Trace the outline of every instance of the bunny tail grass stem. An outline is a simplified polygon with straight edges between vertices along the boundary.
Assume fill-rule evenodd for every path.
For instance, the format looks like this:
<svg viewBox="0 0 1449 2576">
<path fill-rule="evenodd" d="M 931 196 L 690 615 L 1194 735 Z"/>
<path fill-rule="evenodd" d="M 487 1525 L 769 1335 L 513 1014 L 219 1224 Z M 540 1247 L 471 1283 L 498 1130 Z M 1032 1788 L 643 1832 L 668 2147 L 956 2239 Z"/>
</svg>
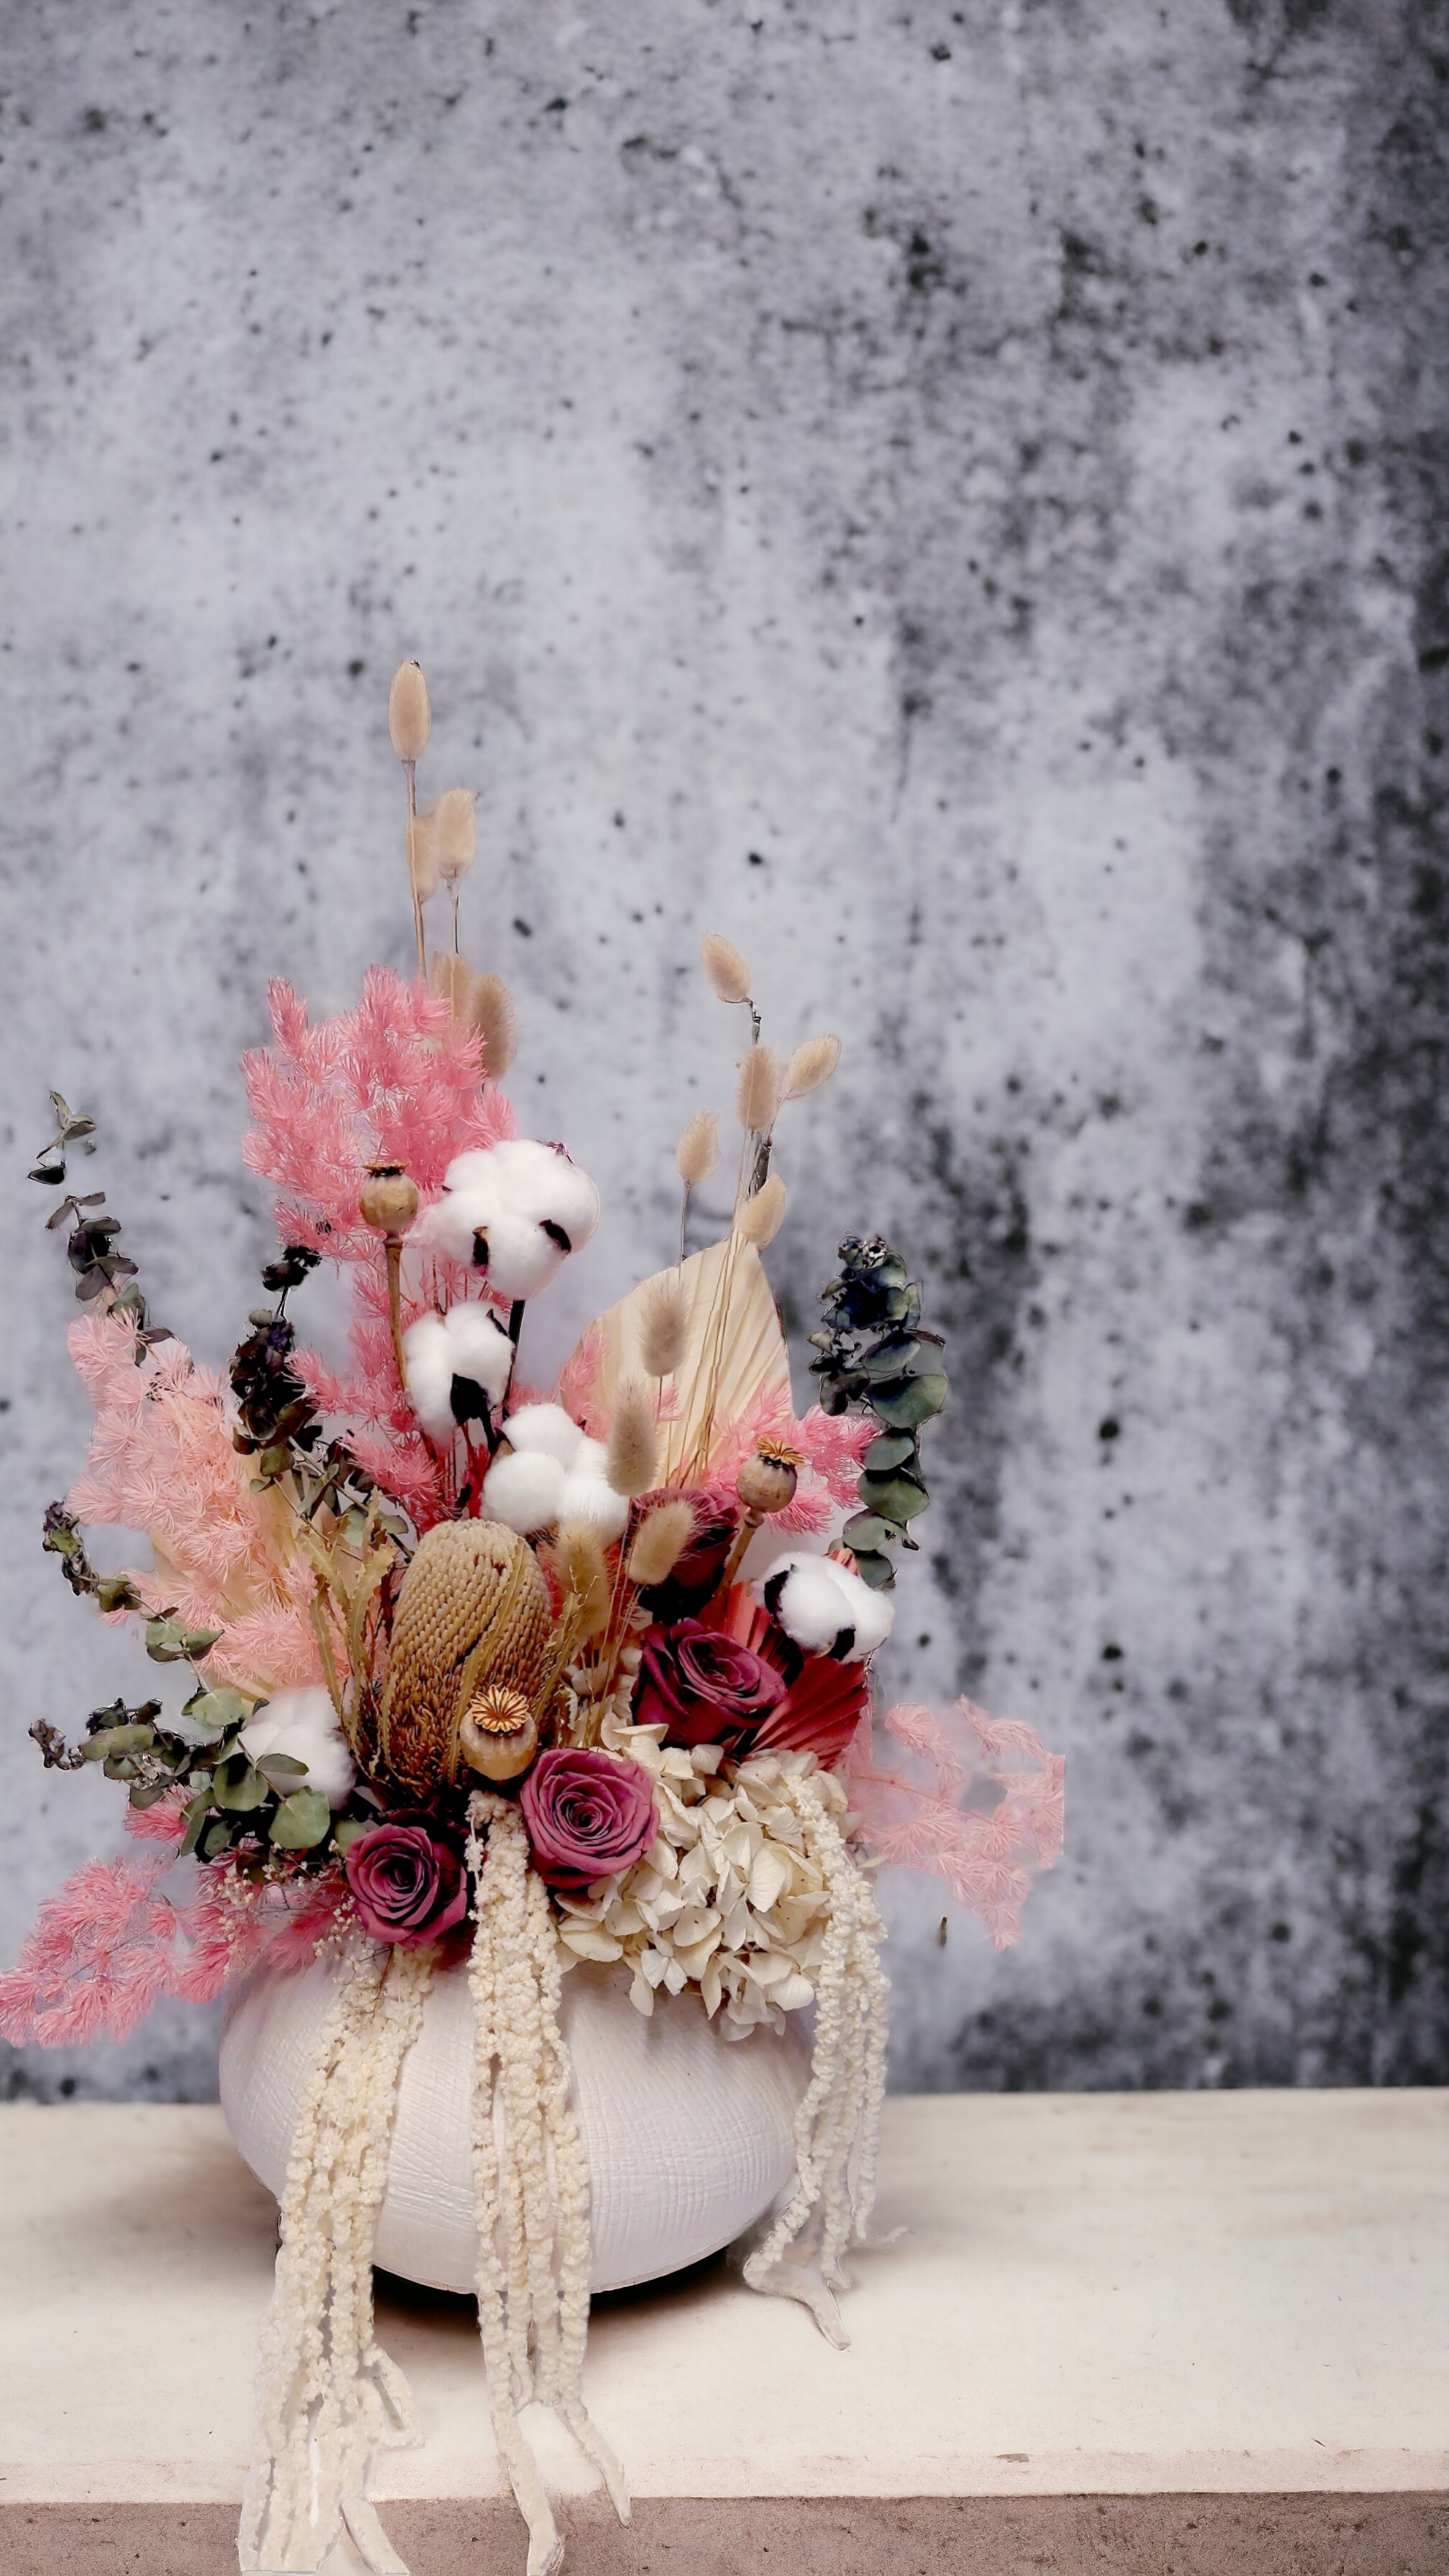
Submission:
<svg viewBox="0 0 1449 2576">
<path fill-rule="evenodd" d="M 420 980 L 426 982 L 427 973 L 422 901 L 418 879 L 416 841 L 417 810 L 416 801 L 416 761 L 408 758 L 404 763 L 407 785 L 408 805 L 407 852 L 417 952 L 417 971 Z"/>
</svg>

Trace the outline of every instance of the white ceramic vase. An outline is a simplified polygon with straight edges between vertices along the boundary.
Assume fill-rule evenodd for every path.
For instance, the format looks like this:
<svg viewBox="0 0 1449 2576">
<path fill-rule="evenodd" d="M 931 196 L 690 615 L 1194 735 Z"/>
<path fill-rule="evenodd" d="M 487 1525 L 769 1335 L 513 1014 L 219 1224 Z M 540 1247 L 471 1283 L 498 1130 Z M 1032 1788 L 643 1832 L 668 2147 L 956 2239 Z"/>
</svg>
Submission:
<svg viewBox="0 0 1449 2576">
<path fill-rule="evenodd" d="M 783 2037 L 763 2028 L 733 2044 L 708 2020 L 696 1992 L 657 1996 L 653 2018 L 643 2019 L 628 2001 L 628 1971 L 583 1963 L 564 1978 L 561 2023 L 573 2062 L 575 2103 L 591 2172 L 593 2290 L 615 2289 L 666 2275 L 721 2249 L 763 2216 L 794 2174 L 793 2120 L 810 2073 L 807 2037 L 792 2018 Z M 403 2065 L 385 2194 L 376 2228 L 375 2259 L 382 2268 L 436 2289 L 472 2291 L 477 2263 L 469 2145 L 473 2021 L 465 1968 L 460 1965 L 434 1977 L 420 2032 Z M 280 2199 L 297 2108 L 332 1990 L 333 1970 L 320 1961 L 298 1972 L 256 1971 L 237 1988 L 225 2016 L 220 2051 L 220 2101 L 234 2141 L 254 2175 Z"/>
</svg>

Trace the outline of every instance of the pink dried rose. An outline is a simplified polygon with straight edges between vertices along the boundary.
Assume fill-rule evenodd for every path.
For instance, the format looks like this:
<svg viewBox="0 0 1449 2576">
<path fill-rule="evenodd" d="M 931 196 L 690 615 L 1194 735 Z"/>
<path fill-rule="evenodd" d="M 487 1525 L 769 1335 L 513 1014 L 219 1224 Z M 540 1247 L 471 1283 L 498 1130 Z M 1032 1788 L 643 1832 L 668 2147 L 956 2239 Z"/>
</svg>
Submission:
<svg viewBox="0 0 1449 2576">
<path fill-rule="evenodd" d="M 555 1748 L 542 1752 L 523 1784 L 519 1800 L 536 1870 L 546 1883 L 563 1893 L 583 1894 L 596 1883 L 629 1867 L 649 1846 L 656 1832 L 652 1786 L 641 1766 L 591 1748 Z"/>
<path fill-rule="evenodd" d="M 425 1822 L 392 1819 L 367 1830 L 351 1843 L 343 1859 L 345 1873 L 362 1929 L 378 1942 L 407 1945 L 432 1941 L 460 1922 L 466 1910 L 467 1890 L 462 1862 L 457 1852 L 437 1837 Z"/>
<path fill-rule="evenodd" d="M 720 1744 L 728 1751 L 745 1748 L 748 1738 L 786 1694 L 785 1678 L 753 1649 L 698 1620 L 687 1619 L 652 1634 L 644 1647 L 633 1710 L 636 1725 L 664 1723 L 668 1739 L 683 1745 Z"/>
</svg>

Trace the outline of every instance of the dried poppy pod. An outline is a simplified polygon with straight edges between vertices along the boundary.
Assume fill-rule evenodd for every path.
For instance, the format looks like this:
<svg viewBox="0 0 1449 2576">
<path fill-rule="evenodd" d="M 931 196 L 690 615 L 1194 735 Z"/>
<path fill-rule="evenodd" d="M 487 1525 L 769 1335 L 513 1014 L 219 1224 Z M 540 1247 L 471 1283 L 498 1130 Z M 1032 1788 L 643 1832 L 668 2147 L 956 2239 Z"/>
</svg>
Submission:
<svg viewBox="0 0 1449 2576">
<path fill-rule="evenodd" d="M 459 1747 L 470 1769 L 495 1783 L 517 1778 L 531 1766 L 538 1749 L 538 1727 L 526 1696 L 515 1688 L 499 1685 L 484 1691 L 472 1701 L 459 1726 Z"/>
<path fill-rule="evenodd" d="M 743 1517 L 721 1580 L 721 1589 L 729 1589 L 751 1540 L 766 1518 L 784 1511 L 794 1498 L 798 1480 L 798 1461 L 792 1452 L 764 1443 L 754 1457 L 744 1462 L 736 1478 L 736 1493 L 743 1507 Z"/>
<path fill-rule="evenodd" d="M 399 1164 L 378 1164 L 370 1167 L 369 1177 L 359 1196 L 359 1209 L 365 1223 L 374 1231 L 387 1235 L 401 1235 L 416 1217 L 419 1204 L 419 1192 L 416 1184 Z"/>
</svg>

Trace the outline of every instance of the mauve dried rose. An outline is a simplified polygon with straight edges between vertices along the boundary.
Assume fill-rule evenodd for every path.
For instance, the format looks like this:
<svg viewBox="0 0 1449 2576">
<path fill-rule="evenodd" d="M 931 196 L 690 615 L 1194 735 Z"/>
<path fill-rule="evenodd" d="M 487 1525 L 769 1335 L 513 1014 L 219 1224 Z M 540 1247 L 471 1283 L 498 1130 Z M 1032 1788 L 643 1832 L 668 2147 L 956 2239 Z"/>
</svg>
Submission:
<svg viewBox="0 0 1449 2576">
<path fill-rule="evenodd" d="M 409 1945 L 432 1941 L 460 1921 L 466 1911 L 467 1889 L 461 1858 L 453 1848 L 437 1839 L 426 1823 L 390 1820 L 366 1831 L 349 1845 L 343 1866 L 363 1931 L 379 1942 Z"/>
<path fill-rule="evenodd" d="M 627 1868 L 652 1842 L 656 1830 L 652 1786 L 642 1767 L 593 1748 L 557 1748 L 542 1752 L 524 1782 L 519 1802 L 537 1870 L 546 1883 L 562 1892 L 582 1894 L 599 1881 Z"/>
<path fill-rule="evenodd" d="M 719 1508 L 704 1492 L 692 1488 L 664 1487 L 639 1497 L 634 1507 L 636 1527 L 654 1506 L 683 1499 L 692 1506 L 695 1518 L 693 1533 L 668 1575 L 660 1584 L 641 1589 L 637 1599 L 655 1621 L 676 1622 L 699 1611 L 716 1591 L 738 1526 L 738 1515 Z"/>
<path fill-rule="evenodd" d="M 669 1740 L 688 1746 L 710 1743 L 738 1749 L 786 1693 L 783 1676 L 750 1648 L 696 1620 L 688 1619 L 652 1634 L 644 1646 L 633 1710 L 636 1725 L 664 1723 Z"/>
</svg>

